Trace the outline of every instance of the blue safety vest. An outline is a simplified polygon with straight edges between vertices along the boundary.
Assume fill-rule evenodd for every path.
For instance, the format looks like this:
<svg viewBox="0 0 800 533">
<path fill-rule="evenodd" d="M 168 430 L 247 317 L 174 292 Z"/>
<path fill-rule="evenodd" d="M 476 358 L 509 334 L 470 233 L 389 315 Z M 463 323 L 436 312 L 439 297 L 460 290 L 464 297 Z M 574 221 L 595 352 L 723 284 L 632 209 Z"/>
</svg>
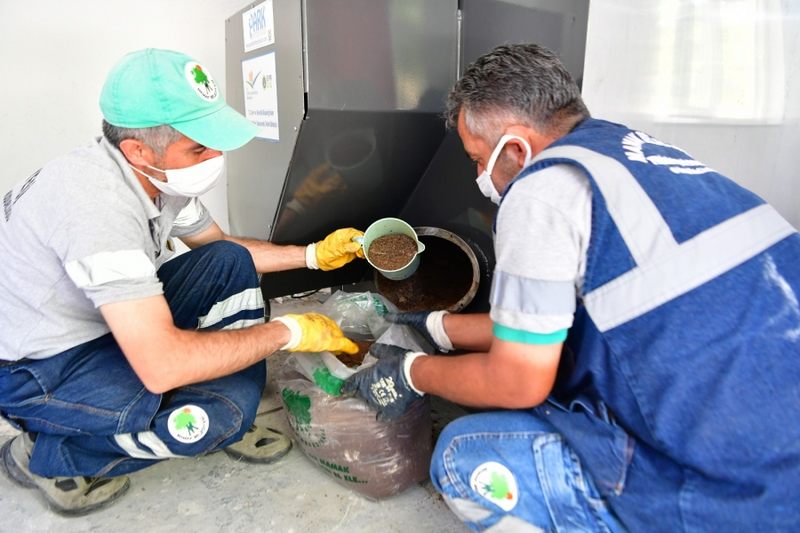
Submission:
<svg viewBox="0 0 800 533">
<path fill-rule="evenodd" d="M 593 195 L 591 232 L 584 284 L 551 401 L 535 410 L 553 423 L 574 449 L 621 520 L 634 531 L 780 531 L 800 528 L 800 234 L 765 201 L 699 162 L 680 149 L 623 126 L 589 118 L 542 152 L 510 185 L 550 165 L 567 163 L 581 168 L 590 181 Z"/>
</svg>

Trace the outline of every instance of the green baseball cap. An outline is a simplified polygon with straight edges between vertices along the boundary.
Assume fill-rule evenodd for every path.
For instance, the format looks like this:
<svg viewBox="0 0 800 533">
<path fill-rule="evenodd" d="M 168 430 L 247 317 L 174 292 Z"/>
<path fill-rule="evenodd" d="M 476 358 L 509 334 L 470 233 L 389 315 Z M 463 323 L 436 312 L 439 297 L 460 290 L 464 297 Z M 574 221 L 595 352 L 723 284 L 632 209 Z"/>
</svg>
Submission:
<svg viewBox="0 0 800 533">
<path fill-rule="evenodd" d="M 114 126 L 129 128 L 144 128 L 168 124 L 184 135 L 209 148 L 224 151 L 234 150 L 249 142 L 260 129 L 226 104 L 213 77 L 201 64 L 185 54 L 173 51 L 149 48 L 127 54 L 113 67 L 106 80 L 100 96 L 100 107 L 106 121 Z"/>
</svg>

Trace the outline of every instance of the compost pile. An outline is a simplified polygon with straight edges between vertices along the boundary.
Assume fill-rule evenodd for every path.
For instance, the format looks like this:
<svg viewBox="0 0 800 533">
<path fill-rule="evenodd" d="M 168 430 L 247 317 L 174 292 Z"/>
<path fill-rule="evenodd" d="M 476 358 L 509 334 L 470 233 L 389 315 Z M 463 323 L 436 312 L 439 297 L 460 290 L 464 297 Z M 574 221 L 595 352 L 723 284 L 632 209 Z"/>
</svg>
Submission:
<svg viewBox="0 0 800 533">
<path fill-rule="evenodd" d="M 374 266 L 383 270 L 390 271 L 397 270 L 409 264 L 412 260 L 417 252 L 417 245 L 414 239 L 404 234 L 390 234 L 379 237 L 370 243 L 367 253 L 367 256 Z"/>
</svg>

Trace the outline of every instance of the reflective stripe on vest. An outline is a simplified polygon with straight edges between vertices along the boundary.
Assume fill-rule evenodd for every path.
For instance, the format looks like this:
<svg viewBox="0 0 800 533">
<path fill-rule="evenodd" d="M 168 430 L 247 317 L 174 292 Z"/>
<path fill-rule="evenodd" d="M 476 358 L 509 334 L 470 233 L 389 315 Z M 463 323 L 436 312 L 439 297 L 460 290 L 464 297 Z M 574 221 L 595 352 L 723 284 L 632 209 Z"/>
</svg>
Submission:
<svg viewBox="0 0 800 533">
<path fill-rule="evenodd" d="M 757 255 L 797 231 L 768 204 L 760 205 L 711 227 L 680 244 L 674 238 L 670 229 L 653 202 L 636 179 L 625 166 L 612 158 L 582 147 L 566 145 L 544 150 L 533 162 L 551 159 L 571 160 L 579 164 L 590 174 L 605 200 L 608 211 L 637 266 L 624 274 L 585 295 L 584 303 L 597 328 L 602 333 L 644 314 L 673 299 L 682 295 L 719 276 Z"/>
</svg>

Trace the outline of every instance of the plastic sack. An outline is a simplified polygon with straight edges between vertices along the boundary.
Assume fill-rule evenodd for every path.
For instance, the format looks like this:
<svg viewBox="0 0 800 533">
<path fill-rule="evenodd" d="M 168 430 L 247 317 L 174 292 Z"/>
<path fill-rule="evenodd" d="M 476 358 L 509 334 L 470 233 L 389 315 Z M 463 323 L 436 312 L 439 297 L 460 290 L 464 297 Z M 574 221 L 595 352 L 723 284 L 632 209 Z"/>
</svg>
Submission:
<svg viewBox="0 0 800 533">
<path fill-rule="evenodd" d="M 359 398 L 338 396 L 338 389 L 344 379 L 362 367 L 371 364 L 375 359 L 368 353 L 362 365 L 355 369 L 347 367 L 332 354 L 292 353 L 277 371 L 276 379 L 295 440 L 309 459 L 338 482 L 371 499 L 381 499 L 394 495 L 427 478 L 432 450 L 432 438 L 429 400 L 425 397 L 413 405 L 405 415 L 390 422 L 377 422 L 375 411 Z M 374 305 L 370 311 L 364 302 L 376 302 L 372 293 L 350 293 L 362 296 L 353 298 L 338 297 L 332 305 L 318 309 L 322 314 L 337 309 L 328 315 L 335 320 L 343 319 L 353 331 L 381 332 L 378 341 L 389 342 L 417 350 L 424 350 L 425 344 L 412 328 L 386 323 Z"/>
<path fill-rule="evenodd" d="M 387 312 L 398 310 L 395 306 L 379 294 L 368 292 L 354 292 L 337 291 L 323 303 L 317 311 L 329 317 L 338 324 L 346 336 L 359 342 L 367 341 L 371 342 L 389 330 L 397 328 L 383 318 Z M 350 368 L 330 352 L 314 353 L 301 353 L 293 354 L 295 368 L 324 391 L 338 397 L 342 383 L 362 366 L 370 364 L 376 360 L 368 354 L 358 368 Z"/>
<path fill-rule="evenodd" d="M 390 324 L 383 319 L 387 312 L 397 312 L 397 307 L 379 294 L 368 292 L 346 292 L 340 290 L 329 297 L 321 306 L 319 312 L 333 319 L 340 327 L 348 338 L 365 338 L 376 339 L 389 328 Z"/>
</svg>

